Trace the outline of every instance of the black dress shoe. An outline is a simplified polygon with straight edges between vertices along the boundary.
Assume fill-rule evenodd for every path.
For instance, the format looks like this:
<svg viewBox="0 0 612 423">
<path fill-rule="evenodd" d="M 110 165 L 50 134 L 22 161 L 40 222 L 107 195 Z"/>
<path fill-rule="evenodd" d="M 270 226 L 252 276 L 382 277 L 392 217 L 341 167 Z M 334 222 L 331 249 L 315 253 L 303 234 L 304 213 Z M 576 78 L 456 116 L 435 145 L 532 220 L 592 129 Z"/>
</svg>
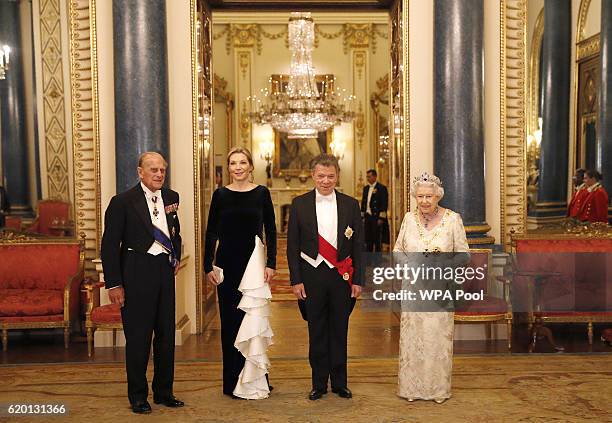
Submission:
<svg viewBox="0 0 612 423">
<path fill-rule="evenodd" d="M 154 399 L 154 403 L 157 404 L 161 404 L 167 407 L 175 408 L 182 407 L 184 406 L 184 402 L 179 400 L 175 397 L 172 394 L 171 396 L 161 399 Z"/>
<path fill-rule="evenodd" d="M 146 414 L 151 413 L 152 410 L 150 405 L 148 401 L 144 400 L 145 401 L 139 401 L 131 404 L 131 408 L 134 413 L 139 414 Z"/>
<path fill-rule="evenodd" d="M 314 389 L 313 388 L 309 394 L 309 400 L 317 400 L 321 398 L 322 398 L 323 395 L 327 393 L 327 390 Z"/>
<path fill-rule="evenodd" d="M 350 399 L 348 398 L 352 398 L 352 392 L 347 388 L 346 387 L 342 388 L 332 389 L 332 392 L 337 394 L 340 397 Z"/>
</svg>

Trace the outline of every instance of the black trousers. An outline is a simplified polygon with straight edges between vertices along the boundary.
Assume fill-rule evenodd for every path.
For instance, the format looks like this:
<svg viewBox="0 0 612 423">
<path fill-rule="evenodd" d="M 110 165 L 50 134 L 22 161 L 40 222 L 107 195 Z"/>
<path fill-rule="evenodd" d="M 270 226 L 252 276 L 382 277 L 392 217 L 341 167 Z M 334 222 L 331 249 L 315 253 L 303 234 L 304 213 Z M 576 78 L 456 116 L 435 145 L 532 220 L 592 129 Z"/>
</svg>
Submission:
<svg viewBox="0 0 612 423">
<path fill-rule="evenodd" d="M 152 384 L 154 398 L 165 398 L 173 393 L 175 337 L 175 286 L 174 269 L 169 265 L 168 255 L 164 254 L 154 256 L 128 250 L 124 257 L 123 280 L 125 295 L 125 304 L 121 311 L 126 344 L 126 365 L 128 384 L 128 397 L 131 404 L 148 398 L 148 385 L 146 374 L 150 353 L 151 340 L 154 333 L 153 346 L 154 378 Z"/>
<path fill-rule="evenodd" d="M 378 218 L 369 214 L 365 214 L 364 223 L 364 235 L 366 246 L 366 251 L 371 252 L 380 252 L 382 245 L 382 225 L 378 226 Z"/>
<path fill-rule="evenodd" d="M 336 269 L 330 269 L 323 261 L 316 269 L 302 260 L 301 272 L 306 293 L 305 303 L 308 317 L 309 343 L 309 360 L 312 371 L 312 383 L 313 389 L 326 390 L 330 378 L 332 389 L 343 388 L 347 386 L 347 338 L 349 317 L 354 301 L 351 297 L 351 290 L 349 284 L 343 280 Z"/>
</svg>

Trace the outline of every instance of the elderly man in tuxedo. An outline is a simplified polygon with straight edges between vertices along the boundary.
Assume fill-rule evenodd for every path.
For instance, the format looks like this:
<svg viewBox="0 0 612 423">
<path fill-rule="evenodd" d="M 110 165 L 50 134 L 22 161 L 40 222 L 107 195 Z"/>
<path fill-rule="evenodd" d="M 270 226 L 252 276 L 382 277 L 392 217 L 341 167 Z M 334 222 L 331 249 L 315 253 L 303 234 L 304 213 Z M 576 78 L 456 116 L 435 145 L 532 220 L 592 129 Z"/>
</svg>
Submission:
<svg viewBox="0 0 612 423">
<path fill-rule="evenodd" d="M 179 198 L 178 193 L 163 187 L 167 166 L 165 159 L 159 153 L 147 152 L 140 156 L 137 170 L 140 181 L 135 187 L 112 198 L 105 214 L 105 226 L 101 249 L 101 255 L 106 285 L 111 302 L 120 305 L 124 332 L 126 340 L 126 365 L 128 384 L 128 396 L 133 413 L 151 413 L 151 407 L 147 400 L 148 390 L 146 371 L 149 359 L 151 341 L 154 333 L 153 346 L 154 375 L 152 386 L 154 403 L 171 407 L 181 407 L 185 404 L 173 396 L 175 327 L 175 275 L 178 271 L 181 251 L 180 225 L 177 213 Z"/>
<path fill-rule="evenodd" d="M 377 181 L 377 173 L 375 169 L 371 169 L 366 172 L 366 177 L 368 184 L 364 187 L 362 195 L 361 210 L 364 221 L 364 233 L 367 252 L 381 252 L 382 248 L 383 231 L 387 226 L 388 192 L 386 187 Z"/>
<path fill-rule="evenodd" d="M 338 161 L 334 156 L 323 154 L 313 159 L 311 166 L 315 189 L 294 199 L 292 203 L 288 228 L 287 255 L 293 292 L 299 300 L 304 301 L 309 330 L 309 359 L 312 370 L 312 388 L 308 399 L 317 400 L 327 393 L 328 382 L 330 378 L 333 392 L 344 398 L 351 398 L 352 394 L 347 385 L 347 338 L 349 317 L 356 298 L 360 296 L 362 288 L 361 254 L 363 247 L 362 226 L 359 206 L 356 200 L 335 190 L 339 174 Z"/>
</svg>

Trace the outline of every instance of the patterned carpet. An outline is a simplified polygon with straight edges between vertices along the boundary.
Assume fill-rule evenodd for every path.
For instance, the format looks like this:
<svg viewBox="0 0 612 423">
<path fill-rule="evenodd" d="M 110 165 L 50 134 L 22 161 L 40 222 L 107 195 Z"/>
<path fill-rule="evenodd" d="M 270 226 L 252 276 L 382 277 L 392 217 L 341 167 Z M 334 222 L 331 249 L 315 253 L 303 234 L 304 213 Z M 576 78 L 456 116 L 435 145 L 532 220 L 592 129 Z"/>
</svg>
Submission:
<svg viewBox="0 0 612 423">
<path fill-rule="evenodd" d="M 277 243 L 277 272 L 273 280 L 270 288 L 271 288 L 273 296 L 273 301 L 284 300 L 295 300 L 290 286 L 288 265 L 286 255 L 286 251 L 287 239 L 279 237 Z"/>
<path fill-rule="evenodd" d="M 453 377 L 453 398 L 441 405 L 420 401 L 409 403 L 395 396 L 397 363 L 394 359 L 353 359 L 349 365 L 349 384 L 354 394 L 353 400 L 343 400 L 331 393 L 313 403 L 306 398 L 310 384 L 307 360 L 274 360 L 270 379 L 275 388 L 270 399 L 257 401 L 232 400 L 220 394 L 221 365 L 216 362 L 183 362 L 176 365 L 175 394 L 188 404 L 184 409 L 170 409 L 153 405 L 153 415 L 137 417 L 130 412 L 125 394 L 126 388 L 123 364 L 39 365 L 0 367 L 0 403 L 4 409 L 0 411 L 0 421 L 25 422 L 30 421 L 119 422 L 130 421 L 165 422 L 368 422 L 599 422 L 610 421 L 609 401 L 612 396 L 612 355 L 533 355 L 525 356 L 455 357 Z M 65 404 L 69 411 L 68 416 L 56 419 L 41 417 L 6 417 L 6 406 L 11 403 L 30 404 Z"/>
</svg>

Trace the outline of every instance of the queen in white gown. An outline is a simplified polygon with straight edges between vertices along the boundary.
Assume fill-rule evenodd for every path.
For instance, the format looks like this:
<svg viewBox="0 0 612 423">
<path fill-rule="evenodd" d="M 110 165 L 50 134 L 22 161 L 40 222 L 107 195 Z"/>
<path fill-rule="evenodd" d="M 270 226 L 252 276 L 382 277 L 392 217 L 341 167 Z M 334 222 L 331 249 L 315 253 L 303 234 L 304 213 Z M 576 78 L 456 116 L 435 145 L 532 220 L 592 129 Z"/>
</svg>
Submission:
<svg viewBox="0 0 612 423">
<path fill-rule="evenodd" d="M 404 312 L 401 315 L 399 360 L 398 395 L 410 401 L 418 399 L 435 401 L 440 403 L 451 397 L 451 384 L 454 328 L 453 313 L 445 311 L 431 312 Z M 440 180 L 435 176 L 425 173 L 414 180 L 412 194 L 417 199 L 417 210 L 406 214 L 403 220 L 393 252 L 469 252 L 465 231 L 460 214 L 444 208 L 437 205 L 444 193 Z"/>
</svg>

